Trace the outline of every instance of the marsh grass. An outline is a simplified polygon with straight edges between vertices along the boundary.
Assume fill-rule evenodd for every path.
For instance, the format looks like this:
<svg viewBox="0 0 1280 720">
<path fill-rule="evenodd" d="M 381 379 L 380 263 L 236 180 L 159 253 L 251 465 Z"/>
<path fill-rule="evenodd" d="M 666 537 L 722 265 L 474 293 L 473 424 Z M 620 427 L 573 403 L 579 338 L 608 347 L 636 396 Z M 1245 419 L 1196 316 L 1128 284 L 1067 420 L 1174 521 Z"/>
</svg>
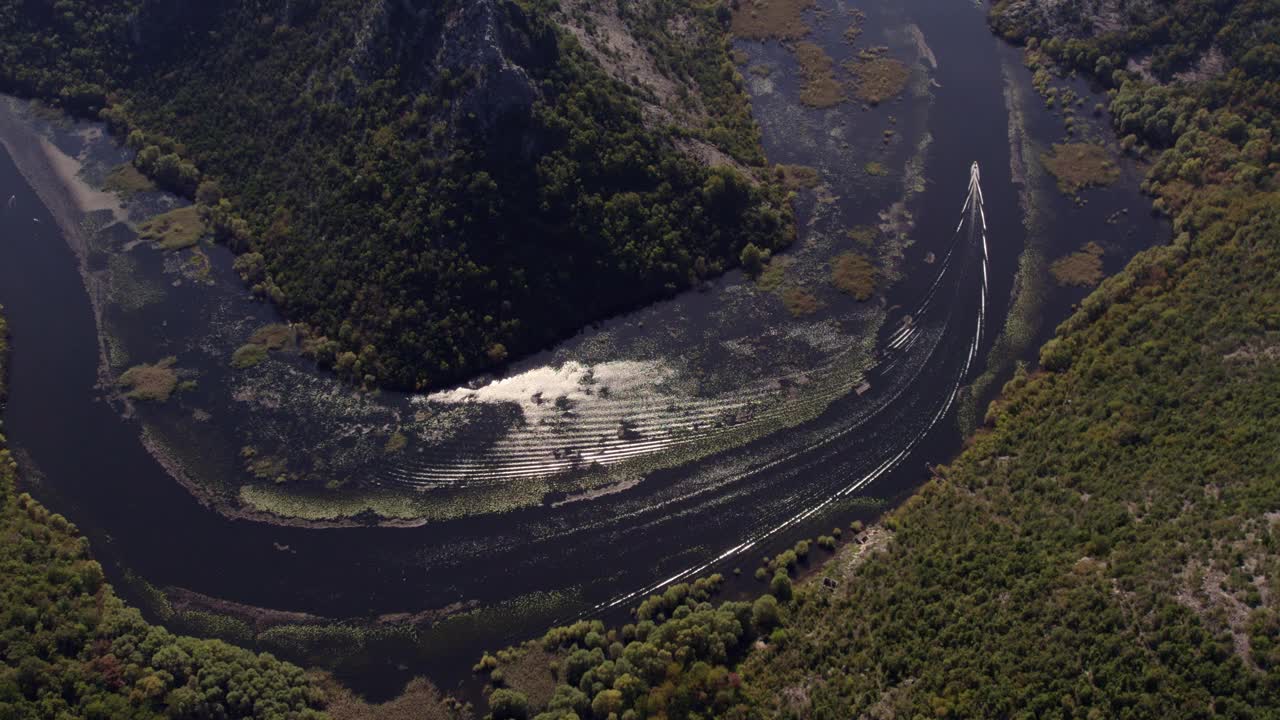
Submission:
<svg viewBox="0 0 1280 720">
<path fill-rule="evenodd" d="M 877 161 L 870 161 L 865 164 L 864 171 L 869 175 L 875 177 L 881 177 L 888 174 L 888 169 L 881 163 Z"/>
<path fill-rule="evenodd" d="M 780 296 L 785 307 L 795 318 L 806 317 L 814 314 L 823 307 L 821 301 L 812 293 L 802 288 L 794 286 L 788 286 L 781 291 Z"/>
<path fill-rule="evenodd" d="M 1101 281 L 1104 275 L 1101 259 L 1104 253 L 1103 249 L 1095 243 L 1090 242 L 1081 251 L 1070 254 L 1053 262 L 1050 267 L 1050 272 L 1059 284 L 1065 286 L 1094 287 Z"/>
<path fill-rule="evenodd" d="M 771 39 L 797 39 L 809 34 L 810 28 L 802 21 L 802 12 L 815 5 L 816 0 L 740 0 L 737 9 L 732 16 L 731 33 L 739 38 L 760 40 Z"/>
<path fill-rule="evenodd" d="M 144 239 L 156 242 L 164 249 L 177 250 L 194 246 L 207 231 L 196 206 L 190 206 L 173 210 L 150 219 L 139 225 L 139 235 Z"/>
<path fill-rule="evenodd" d="M 155 185 L 140 172 L 130 163 L 124 163 L 111 171 L 106 177 L 104 183 L 104 189 L 118 194 L 125 199 L 139 193 L 155 190 Z"/>
<path fill-rule="evenodd" d="M 870 105 L 876 105 L 896 97 L 903 92 L 910 76 L 909 68 L 903 63 L 895 59 L 884 57 L 870 57 L 848 62 L 845 67 L 856 77 L 854 96 Z"/>
<path fill-rule="evenodd" d="M 169 399 L 177 387 L 178 383 L 177 373 L 174 368 L 177 358 L 170 356 L 154 364 L 140 364 L 129 369 L 118 378 L 119 385 L 128 389 L 125 396 L 133 400 L 164 403 Z"/>
<path fill-rule="evenodd" d="M 859 301 L 865 301 L 871 298 L 874 293 L 876 285 L 876 271 L 870 260 L 858 253 L 849 252 L 840 255 L 832 262 L 832 282 L 840 290 L 852 296 Z"/>
<path fill-rule="evenodd" d="M 264 361 L 267 357 L 268 352 L 266 346 L 250 343 L 241 346 L 232 354 L 231 363 L 232 367 L 239 370 L 247 369 L 255 366 Z"/>
<path fill-rule="evenodd" d="M 809 42 L 800 42 L 794 48 L 799 63 L 802 76 L 802 85 L 800 93 L 800 101 L 805 105 L 816 108 L 826 108 L 834 106 L 847 99 L 845 86 L 835 78 L 834 72 L 835 64 L 829 55 L 819 45 Z"/>
<path fill-rule="evenodd" d="M 1051 152 L 1041 156 L 1042 163 L 1047 171 L 1054 176 L 1061 191 L 1069 195 L 1074 194 L 1087 187 L 1109 185 L 1118 179 L 1120 171 L 1107 150 L 1101 145 L 1085 143 L 1073 143 L 1071 144 L 1053 144 Z"/>
<path fill-rule="evenodd" d="M 786 188 L 794 190 L 803 189 L 811 189 L 820 184 L 820 174 L 815 168 L 801 165 L 786 165 L 778 164 L 775 169 L 778 177 Z"/>
<path fill-rule="evenodd" d="M 781 286 L 785 278 L 788 269 L 792 262 L 791 258 L 783 256 L 778 256 L 772 258 L 757 278 L 756 283 L 758 288 L 767 292 L 777 291 Z"/>
</svg>

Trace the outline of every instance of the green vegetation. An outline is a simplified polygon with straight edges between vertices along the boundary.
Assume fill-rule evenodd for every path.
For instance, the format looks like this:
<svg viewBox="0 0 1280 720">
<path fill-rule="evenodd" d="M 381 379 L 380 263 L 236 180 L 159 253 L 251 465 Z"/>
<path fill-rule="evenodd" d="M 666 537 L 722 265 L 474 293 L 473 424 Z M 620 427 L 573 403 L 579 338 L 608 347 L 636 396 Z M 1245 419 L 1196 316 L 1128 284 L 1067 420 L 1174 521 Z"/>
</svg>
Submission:
<svg viewBox="0 0 1280 720">
<path fill-rule="evenodd" d="M 259 364 L 267 358 L 268 350 L 264 345 L 250 343 L 240 346 L 233 354 L 231 360 L 232 367 L 236 369 L 245 369 L 253 367 Z"/>
<path fill-rule="evenodd" d="M 1065 286 L 1094 287 L 1103 279 L 1103 271 L 1101 258 L 1104 253 L 1102 248 L 1095 243 L 1089 242 L 1082 251 L 1070 254 L 1053 262 L 1050 267 L 1050 272 L 1058 283 Z"/>
<path fill-rule="evenodd" d="M 1119 169 L 1105 148 L 1099 145 L 1080 143 L 1074 144 L 1054 144 L 1051 152 L 1040 157 L 1047 171 L 1057 179 L 1059 189 L 1065 194 L 1072 195 L 1087 187 L 1109 185 L 1119 177 Z"/>
<path fill-rule="evenodd" d="M 905 88 L 911 72 L 906 65 L 895 59 L 872 55 L 846 64 L 847 68 L 856 77 L 855 96 L 864 102 L 875 105 L 897 97 Z"/>
<path fill-rule="evenodd" d="M 840 290 L 852 296 L 860 301 L 865 301 L 871 298 L 876 288 L 876 271 L 871 262 L 864 256 L 858 253 L 851 252 L 842 254 L 836 257 L 832 264 L 832 282 Z"/>
<path fill-rule="evenodd" d="M 810 28 L 802 21 L 802 12 L 815 5 L 815 0 L 734 0 L 730 3 L 733 8 L 731 31 L 735 36 L 748 39 L 797 39 L 809 34 Z"/>
<path fill-rule="evenodd" d="M 845 100 L 845 87 L 834 77 L 834 62 L 821 46 L 810 42 L 796 43 L 795 50 L 802 76 L 802 82 L 800 92 L 800 101 L 807 106 L 818 108 L 826 108 L 835 106 Z"/>
<path fill-rule="evenodd" d="M 298 667 L 216 641 L 177 636 L 145 622 L 136 610 L 126 607 L 105 581 L 102 567 L 89 556 L 87 540 L 63 516 L 51 513 L 28 495 L 16 493 L 17 468 L 0 435 L 0 595 L 0 718 L 131 718 L 135 719 L 245 717 L 297 720 L 324 718 L 325 693 Z M 0 399 L 3 395 L 7 349 L 4 320 L 0 317 Z"/>
<path fill-rule="evenodd" d="M 161 187 L 195 198 L 210 230 L 242 255 L 237 265 L 249 284 L 310 329 L 314 357 L 354 381 L 413 389 L 454 381 L 565 336 L 591 320 L 676 292 L 732 266 L 748 242 L 770 251 L 791 242 L 793 221 L 785 193 L 765 172 L 758 134 L 728 52 L 728 10 L 717 3 L 659 2 L 621 11 L 628 31 L 651 52 L 659 72 L 685 93 L 706 119 L 698 123 L 647 124 L 646 108 L 667 104 L 646 86 L 616 80 L 563 27 L 558 4 L 545 0 L 370 4 L 353 0 L 323 0 L 265 8 L 243 0 L 181 13 L 133 0 L 64 0 L 55 6 L 5 0 L 0 3 L 0 90 L 51 100 L 76 113 L 101 116 L 139 152 L 134 165 Z M 738 164 L 713 168 L 676 147 L 684 138 L 706 142 Z M 169 220 L 173 235 L 152 230 L 169 247 L 190 244 L 194 223 Z"/>
<path fill-rule="evenodd" d="M 1016 373 L 960 456 L 870 532 L 854 523 L 852 543 L 823 535 L 817 543 L 838 553 L 811 581 L 791 582 L 811 549 L 799 546 L 767 560 L 755 573 L 772 591 L 751 604 L 655 597 L 637 609 L 636 622 L 616 631 L 597 626 L 552 630 L 547 637 L 561 653 L 561 686 L 546 707 L 530 706 L 546 720 L 602 709 L 637 718 L 847 718 L 851 717 L 1266 718 L 1280 714 L 1280 486 L 1276 481 L 1280 412 L 1280 196 L 1275 125 L 1280 112 L 1280 14 L 1275 2 L 1189 0 L 1130 8 L 1128 26 L 1101 32 L 1073 4 L 1004 0 L 992 7 L 993 24 L 1005 34 L 1036 44 L 1055 60 L 1112 84 L 1111 115 L 1131 146 L 1154 157 L 1146 184 L 1173 222 L 1175 242 L 1140 253 L 1122 273 L 1101 283 L 1040 353 L 1040 371 Z M 1175 84 L 1159 83 L 1212 48 L 1227 58 L 1224 71 Z M 662 684 L 623 682 L 656 636 Z M 1152 76 L 1121 70 L 1137 55 L 1150 58 Z M 1037 43 L 1023 25 L 1039 19 L 1054 39 Z M 1075 20 L 1087 30 L 1073 40 L 1063 25 Z"/>
<path fill-rule="evenodd" d="M 133 165 L 125 163 L 112 170 L 105 179 L 104 186 L 106 190 L 118 193 L 123 197 L 127 198 L 138 193 L 155 190 L 154 184 Z"/>
<path fill-rule="evenodd" d="M 126 396 L 132 400 L 163 403 L 167 401 L 178 387 L 178 379 L 177 372 L 174 368 L 176 357 L 167 357 L 154 364 L 141 364 L 130 368 L 119 377 L 118 384 L 127 389 Z"/>
<path fill-rule="evenodd" d="M 818 186 L 821 181 L 820 173 L 814 168 L 800 165 L 784 165 L 780 164 L 775 167 L 776 175 L 781 183 L 790 190 L 811 189 Z"/>
<path fill-rule="evenodd" d="M 178 250 L 195 246 L 201 238 L 207 234 L 207 229 L 202 221 L 197 207 L 189 206 L 164 213 L 142 223 L 139 227 L 139 235 L 144 239 L 154 241 L 166 250 Z"/>
</svg>

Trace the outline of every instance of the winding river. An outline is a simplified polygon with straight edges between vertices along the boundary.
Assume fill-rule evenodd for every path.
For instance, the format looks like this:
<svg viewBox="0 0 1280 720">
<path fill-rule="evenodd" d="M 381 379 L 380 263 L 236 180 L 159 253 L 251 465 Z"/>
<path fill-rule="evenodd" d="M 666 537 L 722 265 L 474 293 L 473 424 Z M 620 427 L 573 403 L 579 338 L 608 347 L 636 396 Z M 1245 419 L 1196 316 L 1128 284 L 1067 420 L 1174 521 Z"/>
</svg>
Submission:
<svg viewBox="0 0 1280 720">
<path fill-rule="evenodd" d="M 235 376 L 215 363 L 250 327 L 278 320 L 271 308 L 244 296 L 224 248 L 205 247 L 211 279 L 198 283 L 173 270 L 171 256 L 136 244 L 127 223 L 119 223 L 121 255 L 75 252 L 65 222 L 101 198 L 71 200 L 31 140 L 32 112 L 11 101 L 0 173 L 0 217 L 0 298 L 13 331 L 12 391 L 4 422 L 32 492 L 82 527 L 125 595 L 155 616 L 270 649 L 298 662 L 323 664 L 372 697 L 392 694 L 411 676 L 424 673 L 443 686 L 458 684 L 481 651 L 535 635 L 553 623 L 591 614 L 620 619 L 639 596 L 686 577 L 743 569 L 727 591 L 748 594 L 759 558 L 855 519 L 871 520 L 929 478 L 927 464 L 948 459 L 1018 360 L 1027 361 L 1087 290 L 1054 286 L 1047 262 L 1098 241 L 1109 272 L 1168 232 L 1147 214 L 1131 167 L 1114 187 L 1083 193 L 1083 207 L 1062 196 L 1040 167 L 1039 153 L 1064 138 L 1063 122 L 1035 94 L 1018 53 L 988 34 L 982 8 L 964 0 L 867 2 L 859 46 L 882 45 L 913 69 L 905 97 L 870 109 L 853 100 L 824 110 L 800 106 L 794 54 L 778 42 L 738 44 L 770 161 L 818 168 L 822 185 L 798 195 L 801 240 L 787 255 L 787 282 L 823 289 L 831 258 L 849 249 L 848 228 L 877 225 L 885 242 L 873 252 L 893 280 L 877 299 L 862 304 L 824 288 L 819 311 L 793 318 L 777 295 L 735 271 L 700 289 L 602 324 L 495 377 L 427 396 L 360 395 L 294 358 Z M 413 515 L 414 522 L 269 523 L 261 513 L 228 511 L 222 500 L 176 481 L 172 471 L 235 477 L 245 431 L 315 456 L 344 453 L 369 493 L 413 491 L 421 507 L 446 489 L 487 510 Z M 151 346 L 200 372 L 198 388 L 173 408 L 129 408 L 100 380 L 113 352 Z M 89 301 L 85 277 L 126 272 L 167 282 L 171 300 L 113 316 Z M 841 0 L 821 0 L 808 18 L 815 41 L 840 63 L 857 52 L 843 34 L 855 17 Z M 54 122 L 57 147 L 108 163 L 128 159 L 86 125 Z M 413 445 L 401 456 L 354 451 L 394 426 L 408 429 Z M 315 417 L 290 404 L 294 395 L 331 410 Z M 125 214 L 172 207 L 173 199 L 155 198 Z M 981 167 L 981 202 L 969 179 L 974 161 Z M 1081 132 L 1107 137 L 1104 117 Z M 884 179 L 866 170 L 872 161 L 892 169 Z M 193 623 L 214 614 L 233 624 Z"/>
</svg>

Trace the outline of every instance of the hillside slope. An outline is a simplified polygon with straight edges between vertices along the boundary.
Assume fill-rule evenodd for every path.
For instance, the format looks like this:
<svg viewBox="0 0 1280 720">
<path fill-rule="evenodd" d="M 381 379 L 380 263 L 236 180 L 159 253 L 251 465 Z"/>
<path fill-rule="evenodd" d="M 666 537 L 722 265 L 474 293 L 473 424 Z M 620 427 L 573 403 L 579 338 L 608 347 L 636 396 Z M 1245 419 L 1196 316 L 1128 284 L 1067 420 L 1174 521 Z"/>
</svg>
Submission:
<svg viewBox="0 0 1280 720">
<path fill-rule="evenodd" d="M 0 90 L 55 101 L 80 114 L 101 115 L 140 152 L 135 164 L 163 186 L 199 200 L 209 228 L 243 254 L 237 264 L 249 284 L 311 328 L 310 352 L 354 380 L 417 389 L 462 378 L 553 341 L 589 322 L 689 286 L 733 266 L 746 244 L 775 249 L 791 241 L 791 204 L 764 168 L 758 133 L 728 54 L 727 11 L 718 0 L 574 3 L 529 0 L 405 1 L 313 0 L 280 4 L 238 0 L 193 4 L 162 0 L 27 2 L 6 0 L 0 6 Z"/>
<path fill-rule="evenodd" d="M 790 576 L 816 551 L 805 541 L 758 570 L 772 592 L 752 605 L 731 602 L 716 608 L 685 586 L 646 601 L 633 624 L 614 630 L 582 624 L 480 663 L 497 674 L 501 715 L 526 704 L 538 720 L 556 720 L 609 710 L 621 717 L 828 718 L 982 717 L 1113 718 L 1280 718 L 1280 187 L 1280 148 L 1275 144 L 1280 105 L 1280 11 L 1276 2 L 1188 0 L 1154 6 L 1146 2 L 1007 0 L 992 7 L 993 27 L 1029 46 L 1033 61 L 1088 72 L 1112 89 L 1111 112 L 1126 147 L 1152 161 L 1147 185 L 1174 222 L 1175 242 L 1147 251 L 1091 295 L 1042 350 L 1039 371 L 1012 379 L 964 452 L 884 522 L 868 544 L 846 543 L 814 578 L 793 586 Z M 523 659 L 541 651 L 557 654 L 555 694 L 523 680 Z"/>
</svg>

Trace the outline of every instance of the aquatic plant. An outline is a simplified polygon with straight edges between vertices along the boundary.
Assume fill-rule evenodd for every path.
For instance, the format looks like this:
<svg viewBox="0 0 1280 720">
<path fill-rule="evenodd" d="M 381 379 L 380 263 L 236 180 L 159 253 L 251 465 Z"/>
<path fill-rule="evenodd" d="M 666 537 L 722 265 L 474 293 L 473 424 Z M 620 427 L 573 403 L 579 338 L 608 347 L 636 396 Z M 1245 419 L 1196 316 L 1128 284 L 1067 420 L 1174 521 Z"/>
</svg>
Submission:
<svg viewBox="0 0 1280 720">
<path fill-rule="evenodd" d="M 1102 145 L 1082 143 L 1073 144 L 1053 144 L 1051 152 L 1042 155 L 1041 159 L 1045 169 L 1057 179 L 1060 190 L 1065 194 L 1072 195 L 1087 187 L 1112 184 L 1119 176 L 1119 168 Z"/>
<path fill-rule="evenodd" d="M 831 275 L 833 284 L 840 290 L 852 296 L 860 301 L 868 300 L 874 293 L 876 285 L 876 271 L 871 262 L 864 256 L 858 253 L 849 252 L 837 256 L 832 263 Z"/>
<path fill-rule="evenodd" d="M 176 357 L 167 357 L 154 364 L 140 364 L 129 369 L 118 378 L 118 384 L 122 387 L 127 388 L 126 397 L 133 400 L 163 403 L 169 399 L 178 386 L 178 376 L 174 367 L 177 361 Z"/>
</svg>

